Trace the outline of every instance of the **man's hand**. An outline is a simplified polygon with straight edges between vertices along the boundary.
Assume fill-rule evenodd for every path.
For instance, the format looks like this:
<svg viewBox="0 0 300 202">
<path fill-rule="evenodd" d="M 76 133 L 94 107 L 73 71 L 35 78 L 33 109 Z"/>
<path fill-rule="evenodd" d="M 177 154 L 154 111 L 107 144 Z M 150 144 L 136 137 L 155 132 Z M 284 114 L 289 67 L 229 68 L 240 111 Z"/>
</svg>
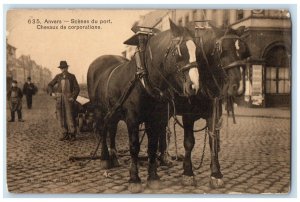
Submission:
<svg viewBox="0 0 300 202">
<path fill-rule="evenodd" d="M 73 102 L 75 100 L 72 98 L 67 99 L 71 102 Z"/>
<path fill-rule="evenodd" d="M 54 96 L 53 97 L 57 95 L 55 93 L 51 93 L 50 96 Z"/>
</svg>

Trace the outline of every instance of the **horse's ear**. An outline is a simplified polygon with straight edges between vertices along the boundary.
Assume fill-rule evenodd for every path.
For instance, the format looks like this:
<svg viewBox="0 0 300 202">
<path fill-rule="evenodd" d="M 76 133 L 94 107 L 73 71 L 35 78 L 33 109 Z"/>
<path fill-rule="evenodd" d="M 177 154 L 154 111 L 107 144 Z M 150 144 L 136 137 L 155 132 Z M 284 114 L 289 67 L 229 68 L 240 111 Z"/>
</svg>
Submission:
<svg viewBox="0 0 300 202">
<path fill-rule="evenodd" d="M 238 36 L 242 36 L 243 35 L 245 30 L 245 26 L 240 26 L 240 27 L 236 29 L 231 29 L 233 28 L 228 27 L 226 31 L 226 34 L 234 34 Z"/>
<path fill-rule="evenodd" d="M 212 29 L 216 35 L 217 38 L 219 38 L 223 36 L 224 34 L 222 30 L 214 25 L 212 22 L 208 22 L 209 26 L 213 28 Z"/>
<path fill-rule="evenodd" d="M 171 31 L 173 36 L 176 37 L 180 36 L 181 35 L 181 31 L 179 27 L 170 19 L 169 18 L 170 28 Z"/>
<path fill-rule="evenodd" d="M 245 26 L 241 26 L 235 30 L 236 34 L 236 35 L 241 36 L 244 34 L 245 30 Z"/>
</svg>

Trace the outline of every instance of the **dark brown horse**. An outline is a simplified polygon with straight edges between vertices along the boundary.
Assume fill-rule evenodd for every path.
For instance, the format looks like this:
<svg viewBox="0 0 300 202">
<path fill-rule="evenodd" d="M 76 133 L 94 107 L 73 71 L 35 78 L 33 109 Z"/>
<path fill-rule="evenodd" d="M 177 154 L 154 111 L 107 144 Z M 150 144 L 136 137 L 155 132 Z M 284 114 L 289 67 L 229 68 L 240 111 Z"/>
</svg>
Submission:
<svg viewBox="0 0 300 202">
<path fill-rule="evenodd" d="M 162 101 L 148 92 L 147 87 L 160 93 L 172 87 L 176 91 L 186 96 L 190 96 L 196 94 L 199 88 L 199 75 L 196 60 L 196 47 L 189 29 L 178 27 L 170 20 L 170 30 L 159 33 L 149 39 L 146 48 L 146 65 L 148 72 L 148 77 L 136 79 L 136 74 L 137 68 L 134 60 L 129 61 L 123 57 L 110 55 L 101 56 L 94 61 L 89 67 L 87 80 L 89 97 L 96 110 L 95 111 L 98 128 L 102 137 L 101 160 L 106 163 L 107 167 L 112 167 L 118 165 L 117 155 L 115 143 L 115 138 L 118 122 L 123 119 L 128 127 L 129 147 L 131 158 L 129 188 L 133 192 L 138 192 L 142 190 L 141 181 L 138 174 L 138 156 L 140 148 L 139 137 L 139 124 L 145 122 L 145 125 L 148 138 L 148 157 L 149 161 L 148 172 L 148 185 L 154 185 L 159 179 L 157 172 L 156 157 L 158 138 L 163 133 L 167 120 L 164 114 Z M 108 150 L 107 141 L 107 133 L 109 133 L 110 141 L 110 150 Z M 142 86 L 147 82 L 147 86 Z"/>
<path fill-rule="evenodd" d="M 241 68 L 246 65 L 245 59 L 250 56 L 249 50 L 247 46 L 243 41 L 241 37 L 244 30 L 242 27 L 236 30 L 228 29 L 224 32 L 214 27 L 211 29 L 200 30 L 196 32 L 195 41 L 197 45 L 197 59 L 200 75 L 201 89 L 197 95 L 186 98 L 175 94 L 174 100 L 175 104 L 176 114 L 182 116 L 184 132 L 184 141 L 185 155 L 183 163 L 183 183 L 188 185 L 195 184 L 191 154 L 195 143 L 194 130 L 194 122 L 201 118 L 205 119 L 207 123 L 209 136 L 209 141 L 211 153 L 211 186 L 215 188 L 221 187 L 225 184 L 222 179 L 223 176 L 220 169 L 218 154 L 220 148 L 219 135 L 219 131 L 215 126 L 221 123 L 222 107 L 222 101 L 230 96 L 238 96 L 244 93 L 243 80 Z M 159 149 L 161 153 L 165 154 L 166 144 L 162 143 Z M 161 136 L 160 142 L 165 142 L 166 136 Z"/>
</svg>

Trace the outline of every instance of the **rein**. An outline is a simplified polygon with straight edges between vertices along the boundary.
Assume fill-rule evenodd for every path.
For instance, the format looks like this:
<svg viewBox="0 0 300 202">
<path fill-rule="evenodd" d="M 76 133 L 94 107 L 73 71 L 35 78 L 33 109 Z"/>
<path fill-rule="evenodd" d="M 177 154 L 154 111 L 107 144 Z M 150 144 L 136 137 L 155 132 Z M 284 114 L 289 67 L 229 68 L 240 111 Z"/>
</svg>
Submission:
<svg viewBox="0 0 300 202">
<path fill-rule="evenodd" d="M 231 63 L 225 66 L 222 64 L 221 57 L 222 51 L 222 46 L 223 40 L 228 39 L 234 39 L 238 40 L 242 38 L 241 37 L 234 35 L 224 35 L 224 36 L 217 40 L 215 44 L 214 51 L 213 49 L 212 55 L 217 55 L 218 61 L 218 66 L 222 71 L 226 81 L 228 78 L 228 74 L 227 76 L 226 70 L 236 67 L 245 65 L 246 60 L 238 60 Z M 227 108 L 227 114 L 229 115 L 231 110 L 233 118 L 233 122 L 236 123 L 235 119 L 234 108 L 233 104 L 234 104 L 232 96 L 227 96 L 222 93 L 222 88 L 217 80 L 211 70 L 211 67 L 209 63 L 204 50 L 204 46 L 202 37 L 200 37 L 200 46 L 201 52 L 206 64 L 215 84 L 217 87 L 219 91 L 219 96 L 217 96 L 219 99 L 226 98 Z M 214 98 L 209 91 L 208 87 L 207 89 L 207 95 L 212 99 Z"/>
<path fill-rule="evenodd" d="M 108 98 L 108 93 L 109 83 L 112 76 L 116 69 L 117 69 L 122 65 L 124 64 L 122 63 L 118 65 L 110 72 L 106 85 L 106 90 L 105 95 L 106 93 L 106 98 Z"/>
</svg>

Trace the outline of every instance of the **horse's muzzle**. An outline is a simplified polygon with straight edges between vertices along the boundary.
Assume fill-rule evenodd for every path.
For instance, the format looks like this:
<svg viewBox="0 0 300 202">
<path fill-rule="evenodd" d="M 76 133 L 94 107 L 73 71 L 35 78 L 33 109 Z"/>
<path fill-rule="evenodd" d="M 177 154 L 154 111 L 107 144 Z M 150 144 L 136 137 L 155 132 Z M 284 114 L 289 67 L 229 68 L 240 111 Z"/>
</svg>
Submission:
<svg viewBox="0 0 300 202">
<path fill-rule="evenodd" d="M 186 82 L 185 84 L 184 82 L 183 91 L 185 96 L 188 97 L 192 96 L 197 94 L 198 90 L 192 82 Z"/>
</svg>

